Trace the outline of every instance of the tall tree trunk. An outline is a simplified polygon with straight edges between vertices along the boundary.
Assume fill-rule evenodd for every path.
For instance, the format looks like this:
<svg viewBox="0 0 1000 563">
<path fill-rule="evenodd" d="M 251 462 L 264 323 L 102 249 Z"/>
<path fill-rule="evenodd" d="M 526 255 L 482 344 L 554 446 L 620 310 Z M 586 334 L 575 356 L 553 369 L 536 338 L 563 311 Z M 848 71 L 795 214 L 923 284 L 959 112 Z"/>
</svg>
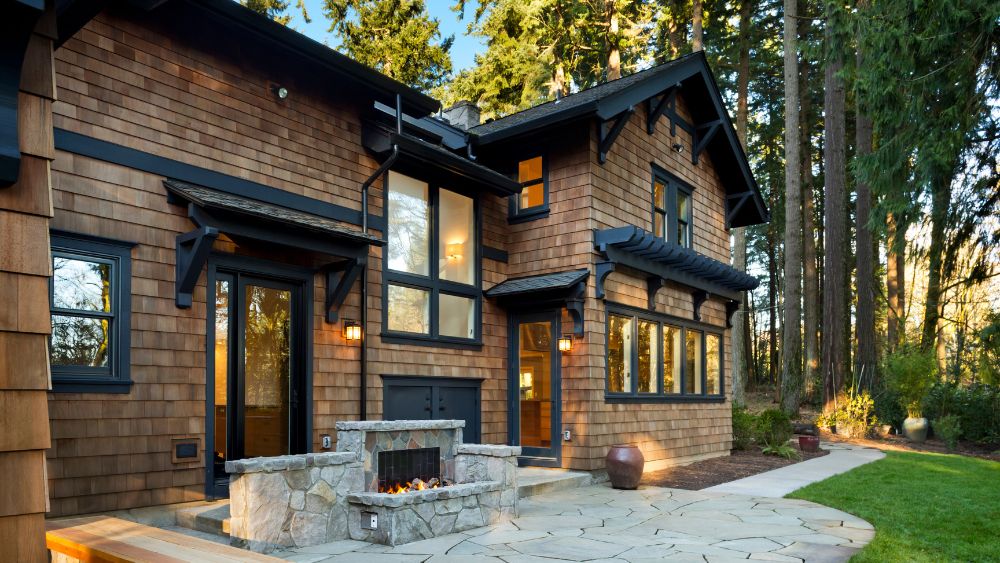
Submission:
<svg viewBox="0 0 1000 563">
<path fill-rule="evenodd" d="M 667 4 L 669 12 L 668 28 L 667 32 L 671 59 L 676 58 L 681 54 L 681 45 L 683 41 L 681 30 L 681 9 L 679 0 L 672 0 Z"/>
<path fill-rule="evenodd" d="M 616 80 L 621 77 L 621 67 L 619 41 L 619 15 L 614 0 L 607 2 L 607 6 L 609 11 L 608 52 L 607 70 L 606 77 L 608 81 Z"/>
<path fill-rule="evenodd" d="M 785 249 L 784 276 L 785 290 L 782 344 L 783 356 L 781 386 L 782 409 L 788 414 L 794 416 L 798 414 L 802 388 L 801 303 L 802 241 L 801 183 L 800 170 L 799 88 L 797 42 L 798 29 L 797 8 L 798 0 L 784 0 L 784 67 L 785 123 L 784 143 L 785 149 Z"/>
<path fill-rule="evenodd" d="M 778 350 L 777 345 L 777 316 L 778 302 L 777 298 L 778 288 L 778 265 L 774 250 L 768 255 L 768 274 L 769 278 L 768 291 L 769 338 L 768 347 L 768 381 L 775 385 L 776 393 L 778 388 L 777 381 Z M 778 248 L 773 224 L 768 226 L 768 247 L 772 249 Z"/>
<path fill-rule="evenodd" d="M 871 189 L 865 182 L 858 182 L 856 200 L 856 285 L 857 289 L 856 334 L 857 351 L 855 355 L 854 373 L 860 380 L 863 386 L 869 389 L 874 387 L 876 375 L 875 290 L 875 259 L 874 238 L 869 226 L 871 203 Z M 873 125 L 871 120 L 859 106 L 856 110 L 856 157 L 863 157 L 871 154 Z M 863 54 L 859 52 L 857 56 L 857 65 L 860 69 L 864 63 Z M 857 4 L 860 10 L 866 9 L 867 1 L 863 0 Z"/>
<path fill-rule="evenodd" d="M 938 331 L 938 323 L 940 315 L 940 303 L 942 283 L 943 256 L 945 245 L 945 229 L 950 202 L 951 190 L 950 186 L 951 174 L 942 170 L 933 176 L 931 182 L 932 199 L 931 204 L 931 230 L 930 245 L 928 251 L 928 282 L 921 339 L 921 349 L 930 350 L 934 348 Z"/>
<path fill-rule="evenodd" d="M 886 271 L 887 319 L 887 351 L 891 353 L 895 350 L 900 340 L 899 335 L 902 331 L 901 312 L 899 306 L 899 290 L 898 267 L 899 254 L 904 251 L 897 246 L 898 237 L 897 232 L 897 221 L 895 213 L 888 213 L 887 218 L 886 245 L 887 266 Z"/>
<path fill-rule="evenodd" d="M 742 0 L 740 5 L 739 48 L 737 78 L 737 97 L 736 132 L 742 146 L 746 150 L 746 137 L 748 121 L 748 107 L 751 0 Z M 738 406 L 745 405 L 745 390 L 748 373 L 747 366 L 747 355 L 748 321 L 746 311 L 747 295 L 744 291 L 740 296 L 740 305 L 731 332 L 733 403 Z M 745 271 L 747 263 L 747 245 L 745 228 L 739 227 L 733 229 L 734 247 L 733 267 L 740 271 Z"/>
<path fill-rule="evenodd" d="M 819 368 L 819 358 L 818 321 L 820 305 L 820 298 L 816 250 L 812 164 L 812 151 L 810 135 L 811 113 L 811 97 L 809 91 L 809 65 L 803 56 L 800 74 L 800 108 L 802 163 L 803 245 L 803 306 L 804 328 L 804 380 L 805 398 L 812 401 L 815 397 Z"/>
<path fill-rule="evenodd" d="M 846 346 L 843 324 L 848 312 L 847 295 L 848 287 L 846 255 L 847 238 L 846 233 L 846 153 L 845 92 L 844 81 L 839 75 L 844 63 L 838 46 L 833 45 L 833 35 L 842 31 L 835 29 L 837 17 L 834 12 L 843 8 L 831 2 L 827 4 L 827 57 L 824 82 L 825 137 L 824 152 L 825 167 L 824 208 L 825 236 L 824 268 L 822 353 L 824 390 L 824 412 L 835 410 L 837 403 L 837 395 L 841 392 L 846 364 Z"/>
<path fill-rule="evenodd" d="M 699 51 L 703 50 L 703 8 L 701 0 L 693 0 L 692 13 L 692 51 Z"/>
</svg>

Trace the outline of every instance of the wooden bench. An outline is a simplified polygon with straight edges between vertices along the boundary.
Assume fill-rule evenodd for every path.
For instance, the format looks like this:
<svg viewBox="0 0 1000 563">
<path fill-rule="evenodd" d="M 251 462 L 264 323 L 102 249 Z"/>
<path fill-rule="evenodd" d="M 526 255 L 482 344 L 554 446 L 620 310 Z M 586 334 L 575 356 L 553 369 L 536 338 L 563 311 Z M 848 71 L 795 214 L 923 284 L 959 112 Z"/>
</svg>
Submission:
<svg viewBox="0 0 1000 563">
<path fill-rule="evenodd" d="M 46 541 L 48 549 L 52 552 L 52 561 L 62 563 L 118 563 L 133 562 L 166 563 L 195 562 L 202 563 L 273 562 L 281 560 L 275 558 L 187 535 L 106 516 L 96 516 L 46 521 Z"/>
</svg>

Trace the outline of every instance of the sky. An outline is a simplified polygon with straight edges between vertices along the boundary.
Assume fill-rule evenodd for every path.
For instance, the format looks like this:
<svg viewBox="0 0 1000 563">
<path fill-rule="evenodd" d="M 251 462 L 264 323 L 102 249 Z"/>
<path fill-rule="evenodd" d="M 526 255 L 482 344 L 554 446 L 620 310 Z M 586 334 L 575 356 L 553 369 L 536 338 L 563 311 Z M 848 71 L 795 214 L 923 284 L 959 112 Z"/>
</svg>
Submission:
<svg viewBox="0 0 1000 563">
<path fill-rule="evenodd" d="M 430 16 L 440 21 L 440 28 L 443 38 L 453 34 L 455 38 L 451 51 L 453 71 L 456 72 L 473 66 L 475 54 L 483 51 L 485 46 L 479 38 L 469 37 L 464 34 L 468 24 L 474 15 L 477 5 L 475 0 L 466 1 L 465 18 L 460 21 L 457 13 L 451 10 L 454 0 L 425 0 Z M 328 30 L 331 22 L 325 18 L 322 8 L 323 0 L 305 0 L 306 7 L 312 21 L 307 25 L 294 7 L 295 2 L 291 2 L 290 11 L 294 16 L 289 26 L 315 40 L 333 46 L 335 42 Z"/>
</svg>

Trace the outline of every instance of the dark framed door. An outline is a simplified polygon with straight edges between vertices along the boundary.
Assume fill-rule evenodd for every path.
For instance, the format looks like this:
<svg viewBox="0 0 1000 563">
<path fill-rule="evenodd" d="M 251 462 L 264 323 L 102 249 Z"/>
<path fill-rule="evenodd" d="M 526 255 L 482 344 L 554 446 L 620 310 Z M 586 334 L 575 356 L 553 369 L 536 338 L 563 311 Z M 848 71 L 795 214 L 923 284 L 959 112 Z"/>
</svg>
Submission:
<svg viewBox="0 0 1000 563">
<path fill-rule="evenodd" d="M 481 409 L 480 396 L 481 380 L 468 378 L 393 376 L 383 376 L 383 420 L 412 420 L 445 419 L 465 420 L 466 424 L 463 433 L 463 442 L 468 443 L 481 443 Z"/>
<path fill-rule="evenodd" d="M 561 466 L 561 358 L 557 343 L 560 332 L 560 316 L 557 311 L 541 313 L 512 315 L 510 340 L 509 407 L 509 434 L 511 444 L 522 446 L 522 457 L 519 461 L 522 465 Z"/>
<path fill-rule="evenodd" d="M 308 447 L 308 395 L 307 376 L 309 360 L 307 289 L 305 281 L 269 276 L 264 273 L 219 267 L 211 277 L 209 339 L 209 418 L 206 430 L 211 444 L 212 460 L 208 464 L 208 493 L 214 496 L 226 496 L 228 492 L 228 475 L 225 471 L 225 461 L 260 456 L 274 456 L 306 452 Z"/>
</svg>

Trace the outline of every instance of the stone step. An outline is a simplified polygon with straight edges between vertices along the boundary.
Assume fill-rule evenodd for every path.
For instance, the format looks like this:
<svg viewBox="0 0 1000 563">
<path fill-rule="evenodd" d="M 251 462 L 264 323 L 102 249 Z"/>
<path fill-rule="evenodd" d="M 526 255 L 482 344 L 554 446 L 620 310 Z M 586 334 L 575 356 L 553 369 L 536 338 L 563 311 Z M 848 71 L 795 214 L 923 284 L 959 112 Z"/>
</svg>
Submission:
<svg viewBox="0 0 1000 563">
<path fill-rule="evenodd" d="M 541 494 L 567 490 L 587 486 L 594 484 L 600 480 L 589 472 L 568 470 L 531 467 L 518 467 L 518 494 L 520 499 Z"/>
<path fill-rule="evenodd" d="M 230 503 L 228 499 L 222 499 L 199 506 L 177 510 L 176 515 L 176 524 L 181 527 L 201 532 L 228 537 L 230 532 Z"/>
</svg>

